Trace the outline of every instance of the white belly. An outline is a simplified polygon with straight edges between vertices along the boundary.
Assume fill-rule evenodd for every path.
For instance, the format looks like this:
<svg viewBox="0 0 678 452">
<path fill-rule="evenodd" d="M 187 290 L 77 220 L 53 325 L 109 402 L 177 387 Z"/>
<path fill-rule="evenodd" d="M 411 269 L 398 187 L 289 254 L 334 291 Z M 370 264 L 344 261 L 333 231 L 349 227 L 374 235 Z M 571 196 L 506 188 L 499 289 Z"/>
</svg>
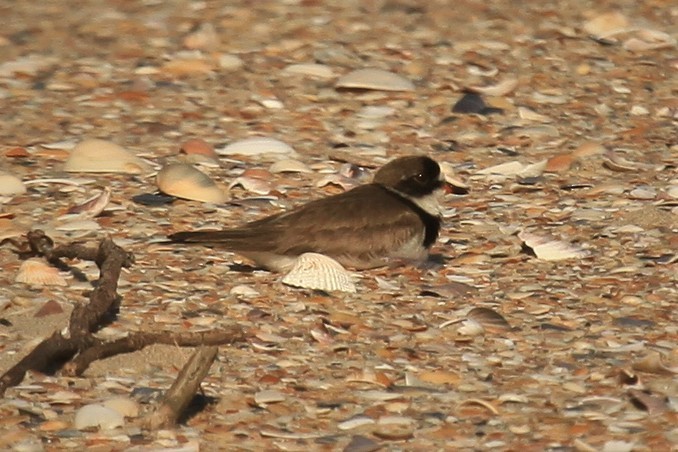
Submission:
<svg viewBox="0 0 678 452">
<path fill-rule="evenodd" d="M 428 256 L 428 250 L 423 247 L 424 235 L 424 231 L 423 231 L 412 238 L 412 239 L 402 245 L 400 249 L 393 253 L 392 253 L 390 257 L 413 260 L 425 260 Z"/>
</svg>

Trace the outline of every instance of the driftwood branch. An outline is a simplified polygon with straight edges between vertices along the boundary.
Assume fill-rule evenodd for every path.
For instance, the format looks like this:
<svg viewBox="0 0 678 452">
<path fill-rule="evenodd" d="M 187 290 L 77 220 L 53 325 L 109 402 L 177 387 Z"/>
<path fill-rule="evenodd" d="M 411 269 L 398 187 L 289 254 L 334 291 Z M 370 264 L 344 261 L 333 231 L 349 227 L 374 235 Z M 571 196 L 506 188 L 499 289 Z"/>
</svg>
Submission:
<svg viewBox="0 0 678 452">
<path fill-rule="evenodd" d="M 53 371 L 62 363 L 69 360 L 80 351 L 89 347 L 95 340 L 90 334 L 98 328 L 106 314 L 110 312 L 117 299 L 117 283 L 122 266 L 132 266 L 133 256 L 119 247 L 109 238 L 102 240 L 97 249 L 76 244 L 55 248 L 53 241 L 41 229 L 27 233 L 28 246 L 32 255 L 41 255 L 51 262 L 58 262 L 62 257 L 95 260 L 100 270 L 100 276 L 96 289 L 91 293 L 89 303 L 77 304 L 71 315 L 68 331 L 66 335 L 58 331 L 44 340 L 19 362 L 0 377 L 0 396 L 4 395 L 6 389 L 21 382 L 28 370 L 47 372 Z"/>
<path fill-rule="evenodd" d="M 109 342 L 95 344 L 82 352 L 70 362 L 66 364 L 62 370 L 66 375 L 73 376 L 81 375 L 89 366 L 92 362 L 120 354 L 129 353 L 140 350 L 150 345 L 157 344 L 175 345 L 184 347 L 191 346 L 227 345 L 245 340 L 242 329 L 236 325 L 225 329 L 212 331 L 181 333 L 169 332 L 140 332 L 132 333 L 125 337 Z"/>
<path fill-rule="evenodd" d="M 197 349 L 182 369 L 174 383 L 167 391 L 162 401 L 150 415 L 146 419 L 145 423 L 150 429 L 167 428 L 173 426 L 187 407 L 204 379 L 217 355 L 218 350 L 218 346 L 210 346 Z"/>
<path fill-rule="evenodd" d="M 183 399 L 186 391 L 194 392 L 216 356 L 216 345 L 230 344 L 244 340 L 243 331 L 237 326 L 224 330 L 194 333 L 156 332 L 151 333 L 141 332 L 132 333 L 121 339 L 106 343 L 92 335 L 116 315 L 119 302 L 117 291 L 119 277 L 123 267 L 130 267 L 134 262 L 133 255 L 125 251 L 108 238 L 101 241 L 97 248 L 75 244 L 57 246 L 43 231 L 35 230 L 26 234 L 26 242 L 20 243 L 15 240 L 1 242 L 13 244 L 21 257 L 42 256 L 55 265 L 63 265 L 62 258 L 94 261 L 100 269 L 100 277 L 95 283 L 95 289 L 89 294 L 89 303 L 77 303 L 71 314 L 67 333 L 56 332 L 41 342 L 27 355 L 0 377 L 0 398 L 10 386 L 18 385 L 29 370 L 51 373 L 61 368 L 68 375 L 81 375 L 93 361 L 120 354 L 135 351 L 156 343 L 183 346 L 210 346 L 201 348 L 189 362 L 177 381 L 172 387 L 185 388 L 169 392 L 165 404 L 172 413 L 155 421 L 161 424 L 175 422 L 185 407 Z"/>
</svg>

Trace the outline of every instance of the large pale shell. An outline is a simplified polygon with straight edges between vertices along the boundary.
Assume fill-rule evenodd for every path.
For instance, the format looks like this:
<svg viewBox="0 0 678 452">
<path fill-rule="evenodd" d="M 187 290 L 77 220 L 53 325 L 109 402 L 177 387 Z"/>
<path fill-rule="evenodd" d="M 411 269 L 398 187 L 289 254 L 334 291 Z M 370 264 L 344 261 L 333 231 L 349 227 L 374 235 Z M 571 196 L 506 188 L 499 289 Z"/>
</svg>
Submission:
<svg viewBox="0 0 678 452">
<path fill-rule="evenodd" d="M 124 416 L 113 409 L 97 404 L 91 404 L 89 405 L 85 405 L 76 412 L 74 422 L 74 427 L 79 430 L 93 427 L 97 427 L 103 430 L 110 430 L 124 426 Z"/>
<path fill-rule="evenodd" d="M 407 79 L 391 72 L 379 69 L 370 68 L 353 71 L 339 78 L 336 83 L 336 88 L 361 89 L 389 91 L 414 91 L 415 87 L 413 83 Z"/>
<path fill-rule="evenodd" d="M 64 286 L 68 285 L 66 281 L 59 273 L 58 269 L 50 266 L 41 260 L 39 259 L 28 259 L 22 263 L 14 281 L 36 286 L 51 285 Z"/>
<path fill-rule="evenodd" d="M 205 174 L 191 165 L 180 163 L 166 165 L 158 173 L 156 177 L 156 182 L 158 187 L 163 193 L 175 196 L 180 198 L 204 202 L 219 203 L 226 201 L 227 197 L 224 191 L 216 185 L 216 183 Z"/>
<path fill-rule="evenodd" d="M 293 64 L 286 67 L 283 71 L 284 73 L 291 74 L 305 75 L 307 76 L 325 79 L 333 78 L 335 75 L 331 68 L 325 65 L 312 63 L 306 64 Z"/>
<path fill-rule="evenodd" d="M 97 139 L 86 139 L 75 146 L 71 152 L 69 157 L 64 166 L 64 170 L 68 172 L 102 172 L 121 173 L 138 174 L 146 172 L 150 169 L 148 164 L 122 147 L 116 144 L 105 140 Z"/>
<path fill-rule="evenodd" d="M 8 173 L 0 172 L 0 196 L 12 196 L 22 194 L 26 192 L 26 188 L 22 181 L 17 177 Z"/>
<path fill-rule="evenodd" d="M 229 144 L 223 148 L 216 150 L 219 155 L 241 155 L 252 156 L 264 154 L 287 154 L 292 155 L 296 153 L 292 147 L 282 141 L 268 137 L 252 137 L 240 140 Z"/>
<path fill-rule="evenodd" d="M 304 253 L 298 257 L 291 271 L 283 277 L 282 282 L 291 286 L 325 291 L 329 292 L 336 291 L 355 293 L 356 289 L 355 284 L 353 283 L 351 274 L 347 271 L 336 261 L 324 255 L 316 253 Z"/>
</svg>

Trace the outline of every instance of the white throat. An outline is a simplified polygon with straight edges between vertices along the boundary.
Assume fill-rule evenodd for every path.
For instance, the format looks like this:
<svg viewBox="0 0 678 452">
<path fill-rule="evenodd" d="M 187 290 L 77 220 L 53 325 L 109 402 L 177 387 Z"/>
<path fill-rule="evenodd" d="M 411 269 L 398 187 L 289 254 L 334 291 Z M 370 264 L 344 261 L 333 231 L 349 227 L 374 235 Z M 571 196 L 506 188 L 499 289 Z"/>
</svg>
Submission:
<svg viewBox="0 0 678 452">
<path fill-rule="evenodd" d="M 392 189 L 391 190 L 411 201 L 427 213 L 435 217 L 442 217 L 442 212 L 441 201 L 445 194 L 444 188 L 439 188 L 430 194 L 420 197 L 413 197 L 396 190 Z"/>
<path fill-rule="evenodd" d="M 427 213 L 433 216 L 438 217 L 442 217 L 442 212 L 441 201 L 444 196 L 445 192 L 443 188 L 439 188 L 441 189 L 437 189 L 432 193 L 420 198 L 409 198 L 423 210 Z"/>
</svg>

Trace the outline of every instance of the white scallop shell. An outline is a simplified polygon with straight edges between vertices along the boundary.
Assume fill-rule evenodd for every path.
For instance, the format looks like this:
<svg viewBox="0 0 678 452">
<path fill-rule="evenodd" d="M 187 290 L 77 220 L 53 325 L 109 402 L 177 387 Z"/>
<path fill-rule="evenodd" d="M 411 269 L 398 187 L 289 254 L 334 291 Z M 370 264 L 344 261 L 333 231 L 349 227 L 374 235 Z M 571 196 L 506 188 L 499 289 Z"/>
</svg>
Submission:
<svg viewBox="0 0 678 452">
<path fill-rule="evenodd" d="M 366 68 L 353 71 L 346 74 L 338 79 L 335 86 L 337 88 L 347 88 L 392 91 L 415 91 L 415 86 L 411 81 L 394 73 L 379 69 L 371 68 Z"/>
<path fill-rule="evenodd" d="M 159 189 L 164 193 L 181 198 L 186 199 L 214 203 L 221 203 L 226 201 L 227 197 L 224 191 L 208 176 L 191 165 L 180 163 L 175 163 L 163 167 L 158 173 L 156 177 L 156 183 Z"/>
<path fill-rule="evenodd" d="M 22 263 L 14 281 L 36 286 L 49 285 L 66 286 L 67 284 L 66 280 L 60 275 L 58 269 L 52 267 L 39 259 L 28 259 Z"/>
<path fill-rule="evenodd" d="M 346 270 L 336 261 L 324 255 L 316 253 L 304 253 L 298 257 L 293 267 L 288 274 L 283 277 L 282 282 L 290 286 L 327 291 L 337 291 L 355 293 L 356 289 L 355 285 L 352 280 L 352 275 Z"/>
<path fill-rule="evenodd" d="M 73 148 L 68 159 L 65 164 L 64 170 L 68 172 L 104 172 L 138 174 L 149 171 L 150 167 L 146 162 L 131 153 L 124 148 L 112 142 L 99 139 L 87 139 L 82 141 Z"/>
<path fill-rule="evenodd" d="M 264 154 L 296 154 L 293 148 L 287 144 L 279 140 L 268 137 L 252 137 L 236 141 L 216 151 L 219 155 L 243 155 L 252 156 Z"/>
<path fill-rule="evenodd" d="M 22 181 L 17 177 L 8 173 L 0 172 L 0 196 L 10 196 L 22 194 L 26 192 L 26 187 Z"/>
</svg>

